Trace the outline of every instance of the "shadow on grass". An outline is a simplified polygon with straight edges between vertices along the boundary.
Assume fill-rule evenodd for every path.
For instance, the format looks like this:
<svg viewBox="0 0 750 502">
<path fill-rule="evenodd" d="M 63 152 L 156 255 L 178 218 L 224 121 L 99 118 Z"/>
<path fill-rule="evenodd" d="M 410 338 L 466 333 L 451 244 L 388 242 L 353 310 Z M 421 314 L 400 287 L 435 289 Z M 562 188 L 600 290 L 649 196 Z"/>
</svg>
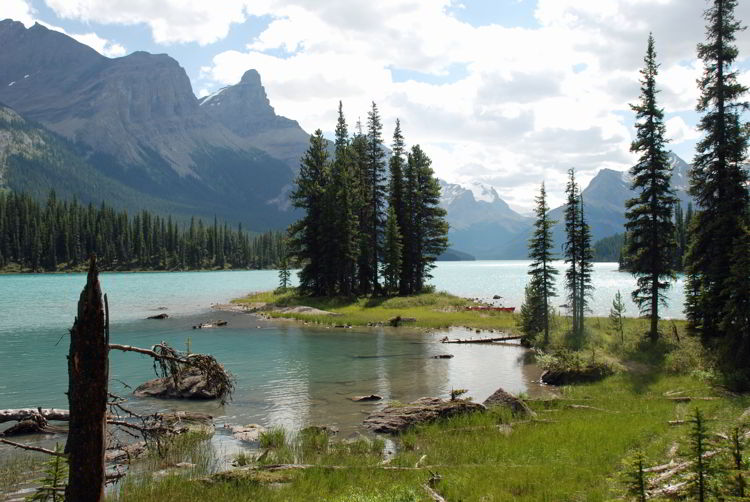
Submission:
<svg viewBox="0 0 750 502">
<path fill-rule="evenodd" d="M 662 339 L 654 342 L 647 339 L 643 339 L 624 355 L 625 364 L 628 368 L 627 378 L 634 392 L 640 394 L 647 392 L 651 385 L 659 379 L 659 375 L 663 373 L 667 354 L 675 348 L 672 344 Z"/>
</svg>

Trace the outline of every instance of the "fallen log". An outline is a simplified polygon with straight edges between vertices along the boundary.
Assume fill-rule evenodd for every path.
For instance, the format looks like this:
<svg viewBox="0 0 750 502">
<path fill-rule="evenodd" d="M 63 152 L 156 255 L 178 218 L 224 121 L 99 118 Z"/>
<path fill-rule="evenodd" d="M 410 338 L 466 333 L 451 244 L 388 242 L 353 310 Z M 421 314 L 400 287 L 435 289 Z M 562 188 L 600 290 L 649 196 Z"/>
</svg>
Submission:
<svg viewBox="0 0 750 502">
<path fill-rule="evenodd" d="M 446 343 L 469 344 L 473 343 L 475 344 L 490 343 L 507 341 L 514 340 L 519 340 L 525 337 L 523 335 L 511 335 L 511 336 L 488 338 L 470 339 L 454 339 L 452 340 L 445 338 L 441 340 L 442 343 Z"/>
<path fill-rule="evenodd" d="M 427 484 L 423 484 L 423 488 L 432 499 L 435 502 L 447 502 L 445 498 L 444 498 L 434 490 Z"/>
<path fill-rule="evenodd" d="M 64 453 L 58 452 L 44 448 L 27 445 L 0 438 L 0 443 L 2 443 L 22 449 L 26 450 L 31 451 L 39 452 L 55 456 L 63 457 L 67 457 Z"/>
<path fill-rule="evenodd" d="M 0 410 L 0 423 L 11 421 L 21 421 L 40 414 L 44 419 L 54 421 L 69 421 L 69 410 L 63 409 L 56 409 L 52 408 L 48 409 L 34 408 L 22 408 L 20 409 L 10 409 Z"/>
</svg>

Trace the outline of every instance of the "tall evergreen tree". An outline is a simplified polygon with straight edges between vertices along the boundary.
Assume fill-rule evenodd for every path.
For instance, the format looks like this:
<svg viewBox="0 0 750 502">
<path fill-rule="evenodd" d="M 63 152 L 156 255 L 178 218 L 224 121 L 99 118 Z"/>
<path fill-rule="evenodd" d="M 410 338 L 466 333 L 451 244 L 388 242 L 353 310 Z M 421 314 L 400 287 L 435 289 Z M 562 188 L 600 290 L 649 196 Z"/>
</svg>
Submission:
<svg viewBox="0 0 750 502">
<path fill-rule="evenodd" d="M 322 231 L 325 208 L 325 193 L 329 180 L 328 158 L 325 139 L 322 132 L 319 128 L 310 138 L 310 145 L 302 159 L 296 188 L 290 196 L 293 205 L 305 211 L 304 217 L 290 227 L 290 255 L 296 258 L 304 266 L 299 273 L 299 290 L 305 294 L 324 295 L 329 291 L 328 282 L 330 278 L 326 276 L 323 266 L 325 259 L 322 255 L 325 248 L 323 240 L 331 238 Z"/>
<path fill-rule="evenodd" d="M 644 67 L 641 71 L 641 95 L 639 103 L 630 107 L 636 112 L 636 139 L 631 146 L 631 151 L 640 154 L 639 162 L 630 169 L 632 189 L 638 191 L 637 196 L 626 201 L 626 228 L 630 233 L 628 244 L 629 269 L 637 278 L 637 287 L 632 293 L 633 300 L 639 307 L 641 314 L 650 318 L 649 338 L 654 342 L 658 339 L 659 306 L 666 303 L 666 291 L 674 277 L 675 226 L 672 220 L 672 207 L 678 201 L 670 185 L 671 171 L 664 135 L 666 131 L 663 110 L 658 107 L 656 81 L 659 66 L 657 62 L 653 36 L 649 35 Z"/>
<path fill-rule="evenodd" d="M 384 228 L 384 219 L 386 196 L 385 153 L 383 146 L 382 131 L 382 124 L 377 106 L 373 101 L 371 110 L 368 112 L 366 154 L 366 167 L 369 180 L 368 188 L 370 192 L 367 202 L 370 206 L 368 214 L 369 224 L 368 234 L 370 239 L 371 253 L 372 253 L 370 265 L 371 281 L 373 292 L 378 293 L 380 289 L 378 278 L 379 272 L 379 266 L 382 260 L 382 252 Z"/>
<path fill-rule="evenodd" d="M 407 182 L 406 205 L 411 214 L 411 230 L 406 244 L 409 248 L 406 252 L 409 269 L 406 292 L 411 294 L 422 292 L 427 280 L 432 277 L 430 273 L 438 256 L 448 248 L 448 225 L 445 219 L 446 211 L 439 206 L 440 198 L 440 187 L 431 167 L 431 160 L 418 145 L 414 145 L 407 159 Z"/>
<path fill-rule="evenodd" d="M 387 214 L 386 227 L 384 242 L 384 264 L 383 268 L 384 290 L 388 295 L 399 291 L 399 280 L 401 276 L 402 252 L 402 239 L 397 219 L 396 212 L 393 206 L 389 206 Z"/>
<path fill-rule="evenodd" d="M 333 263 L 336 276 L 336 283 L 339 293 L 345 296 L 351 295 L 354 291 L 356 280 L 358 250 L 358 217 L 356 177 L 354 172 L 353 159 L 348 136 L 348 129 L 344 115 L 342 103 L 339 102 L 338 118 L 335 134 L 335 155 L 331 171 L 331 181 L 328 204 L 333 209 L 334 227 L 331 239 L 335 244 Z"/>
<path fill-rule="evenodd" d="M 578 335 L 579 319 L 578 320 L 579 310 L 580 287 L 579 266 L 581 253 L 579 247 L 580 243 L 579 230 L 579 189 L 575 179 L 575 171 L 572 167 L 568 172 L 569 177 L 566 189 L 567 200 L 564 213 L 566 240 L 563 246 L 565 261 L 569 266 L 565 274 L 565 283 L 568 299 L 568 307 L 572 314 L 573 334 Z"/>
<path fill-rule="evenodd" d="M 372 218 L 370 215 L 372 207 L 370 201 L 372 193 L 370 186 L 371 178 L 368 174 L 367 163 L 367 138 L 362 131 L 361 123 L 357 121 L 356 130 L 350 145 L 350 159 L 353 169 L 355 181 L 355 212 L 358 216 L 358 236 L 357 281 L 356 292 L 365 295 L 373 291 L 373 273 L 372 269 L 373 259 L 373 253 L 370 236 Z"/>
<path fill-rule="evenodd" d="M 542 183 L 539 194 L 535 199 L 536 205 L 535 213 L 536 217 L 534 234 L 529 242 L 529 256 L 532 260 L 529 273 L 536 292 L 540 295 L 541 305 L 541 325 L 544 332 L 544 345 L 549 343 L 549 324 L 550 298 L 557 296 L 555 285 L 555 276 L 559 273 L 550 263 L 555 259 L 552 252 L 553 246 L 551 227 L 557 222 L 549 218 L 549 207 L 547 206 L 545 185 Z"/>
<path fill-rule="evenodd" d="M 739 54 L 735 42 L 737 32 L 744 29 L 734 16 L 737 0 L 713 0 L 704 15 L 707 23 L 706 42 L 698 45 L 698 56 L 704 61 L 704 72 L 698 83 L 701 90 L 697 111 L 703 114 L 698 127 L 704 135 L 697 145 L 691 173 L 690 192 L 698 204 L 697 221 L 691 228 L 691 241 L 686 259 L 687 271 L 691 282 L 686 303 L 686 311 L 691 328 L 700 335 L 708 347 L 722 349 L 724 362 L 728 369 L 744 372 L 750 385 L 747 363 L 750 353 L 741 333 L 734 329 L 729 306 L 733 297 L 749 293 L 735 290 L 732 269 L 738 256 L 747 250 L 736 252 L 734 247 L 740 242 L 747 216 L 749 199 L 747 187 L 748 177 L 742 166 L 747 157 L 748 141 L 748 128 L 741 122 L 741 112 L 748 109 L 748 103 L 741 99 L 748 89 L 737 81 L 738 71 L 731 68 Z M 738 352 L 743 347 L 746 352 Z"/>
<path fill-rule="evenodd" d="M 579 258 L 578 269 L 578 290 L 579 296 L 577 304 L 578 310 L 578 327 L 577 332 L 580 341 L 584 334 L 584 321 L 586 312 L 589 311 L 588 305 L 593 293 L 592 275 L 593 271 L 593 260 L 594 256 L 591 239 L 591 233 L 590 228 L 585 219 L 583 197 L 581 193 L 579 196 L 578 226 L 577 231 Z"/>
<path fill-rule="evenodd" d="M 397 119 L 393 135 L 393 141 L 391 147 L 391 156 L 389 160 L 389 206 L 394 209 L 397 224 L 403 238 L 407 240 L 411 233 L 409 226 L 410 220 L 407 214 L 405 199 L 405 145 L 399 119 Z M 407 290 L 408 279 L 406 271 L 402 269 L 399 279 L 400 286 L 399 291 L 400 294 L 406 294 Z M 400 260 L 403 261 L 404 257 Z"/>
</svg>

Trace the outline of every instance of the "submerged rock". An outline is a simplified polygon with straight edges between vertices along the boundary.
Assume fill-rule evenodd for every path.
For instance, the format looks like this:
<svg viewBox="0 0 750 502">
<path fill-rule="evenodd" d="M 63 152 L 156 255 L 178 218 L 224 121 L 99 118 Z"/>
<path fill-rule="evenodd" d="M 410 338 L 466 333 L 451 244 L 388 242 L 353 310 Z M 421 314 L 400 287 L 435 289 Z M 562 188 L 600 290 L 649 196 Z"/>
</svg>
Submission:
<svg viewBox="0 0 750 502">
<path fill-rule="evenodd" d="M 495 406 L 506 407 L 510 409 L 514 415 L 528 417 L 532 417 L 536 415 L 528 406 L 524 401 L 503 390 L 502 388 L 499 388 L 483 402 L 483 405 L 487 407 Z"/>
<path fill-rule="evenodd" d="M 486 410 L 484 405 L 465 400 L 445 400 L 438 398 L 424 397 L 406 405 L 389 406 L 380 411 L 374 413 L 365 419 L 364 423 L 365 427 L 374 432 L 393 434 L 402 432 L 415 425 L 431 422 L 440 418 L 445 418 L 462 414 Z"/>
<path fill-rule="evenodd" d="M 541 376 L 541 381 L 546 384 L 558 386 L 579 383 L 585 383 L 598 381 L 614 373 L 614 371 L 608 366 L 602 364 L 576 369 L 557 370 L 555 369 L 544 371 Z"/>
<path fill-rule="evenodd" d="M 146 382 L 136 388 L 133 394 L 139 397 L 151 397 L 171 399 L 186 399 L 207 400 L 218 399 L 218 394 L 217 389 L 210 387 L 207 382 L 205 376 L 196 371 L 186 372 L 177 382 L 175 386 L 175 381 L 172 377 L 158 378 Z"/>
<path fill-rule="evenodd" d="M 225 426 L 231 431 L 234 438 L 241 441 L 250 442 L 258 442 L 262 433 L 266 432 L 265 428 L 257 424 L 251 424 L 244 426 Z"/>
<path fill-rule="evenodd" d="M 349 399 L 353 401 L 356 402 L 365 402 L 378 401 L 383 399 L 381 395 L 370 394 L 372 395 L 354 396 Z"/>
<path fill-rule="evenodd" d="M 160 313 L 162 314 L 158 314 L 151 316 L 147 317 L 147 319 L 154 320 L 161 320 L 165 319 L 169 317 L 168 314 L 164 313 Z"/>
<path fill-rule="evenodd" d="M 450 359 L 454 357 L 454 355 L 450 354 L 440 354 L 438 355 L 432 356 L 432 359 Z"/>
</svg>

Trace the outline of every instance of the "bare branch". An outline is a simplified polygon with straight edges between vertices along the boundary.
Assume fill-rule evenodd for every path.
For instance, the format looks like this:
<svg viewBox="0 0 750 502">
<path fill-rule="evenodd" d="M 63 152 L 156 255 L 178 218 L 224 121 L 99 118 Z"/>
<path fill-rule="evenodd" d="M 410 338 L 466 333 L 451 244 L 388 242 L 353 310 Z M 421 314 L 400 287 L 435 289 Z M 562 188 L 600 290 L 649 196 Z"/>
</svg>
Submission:
<svg viewBox="0 0 750 502">
<path fill-rule="evenodd" d="M 0 438 L 0 443 L 2 443 L 22 449 L 26 450 L 39 452 L 51 455 L 66 458 L 68 457 L 64 453 L 58 452 L 51 450 L 45 448 L 32 446 L 14 442 L 9 440 Z"/>
</svg>

